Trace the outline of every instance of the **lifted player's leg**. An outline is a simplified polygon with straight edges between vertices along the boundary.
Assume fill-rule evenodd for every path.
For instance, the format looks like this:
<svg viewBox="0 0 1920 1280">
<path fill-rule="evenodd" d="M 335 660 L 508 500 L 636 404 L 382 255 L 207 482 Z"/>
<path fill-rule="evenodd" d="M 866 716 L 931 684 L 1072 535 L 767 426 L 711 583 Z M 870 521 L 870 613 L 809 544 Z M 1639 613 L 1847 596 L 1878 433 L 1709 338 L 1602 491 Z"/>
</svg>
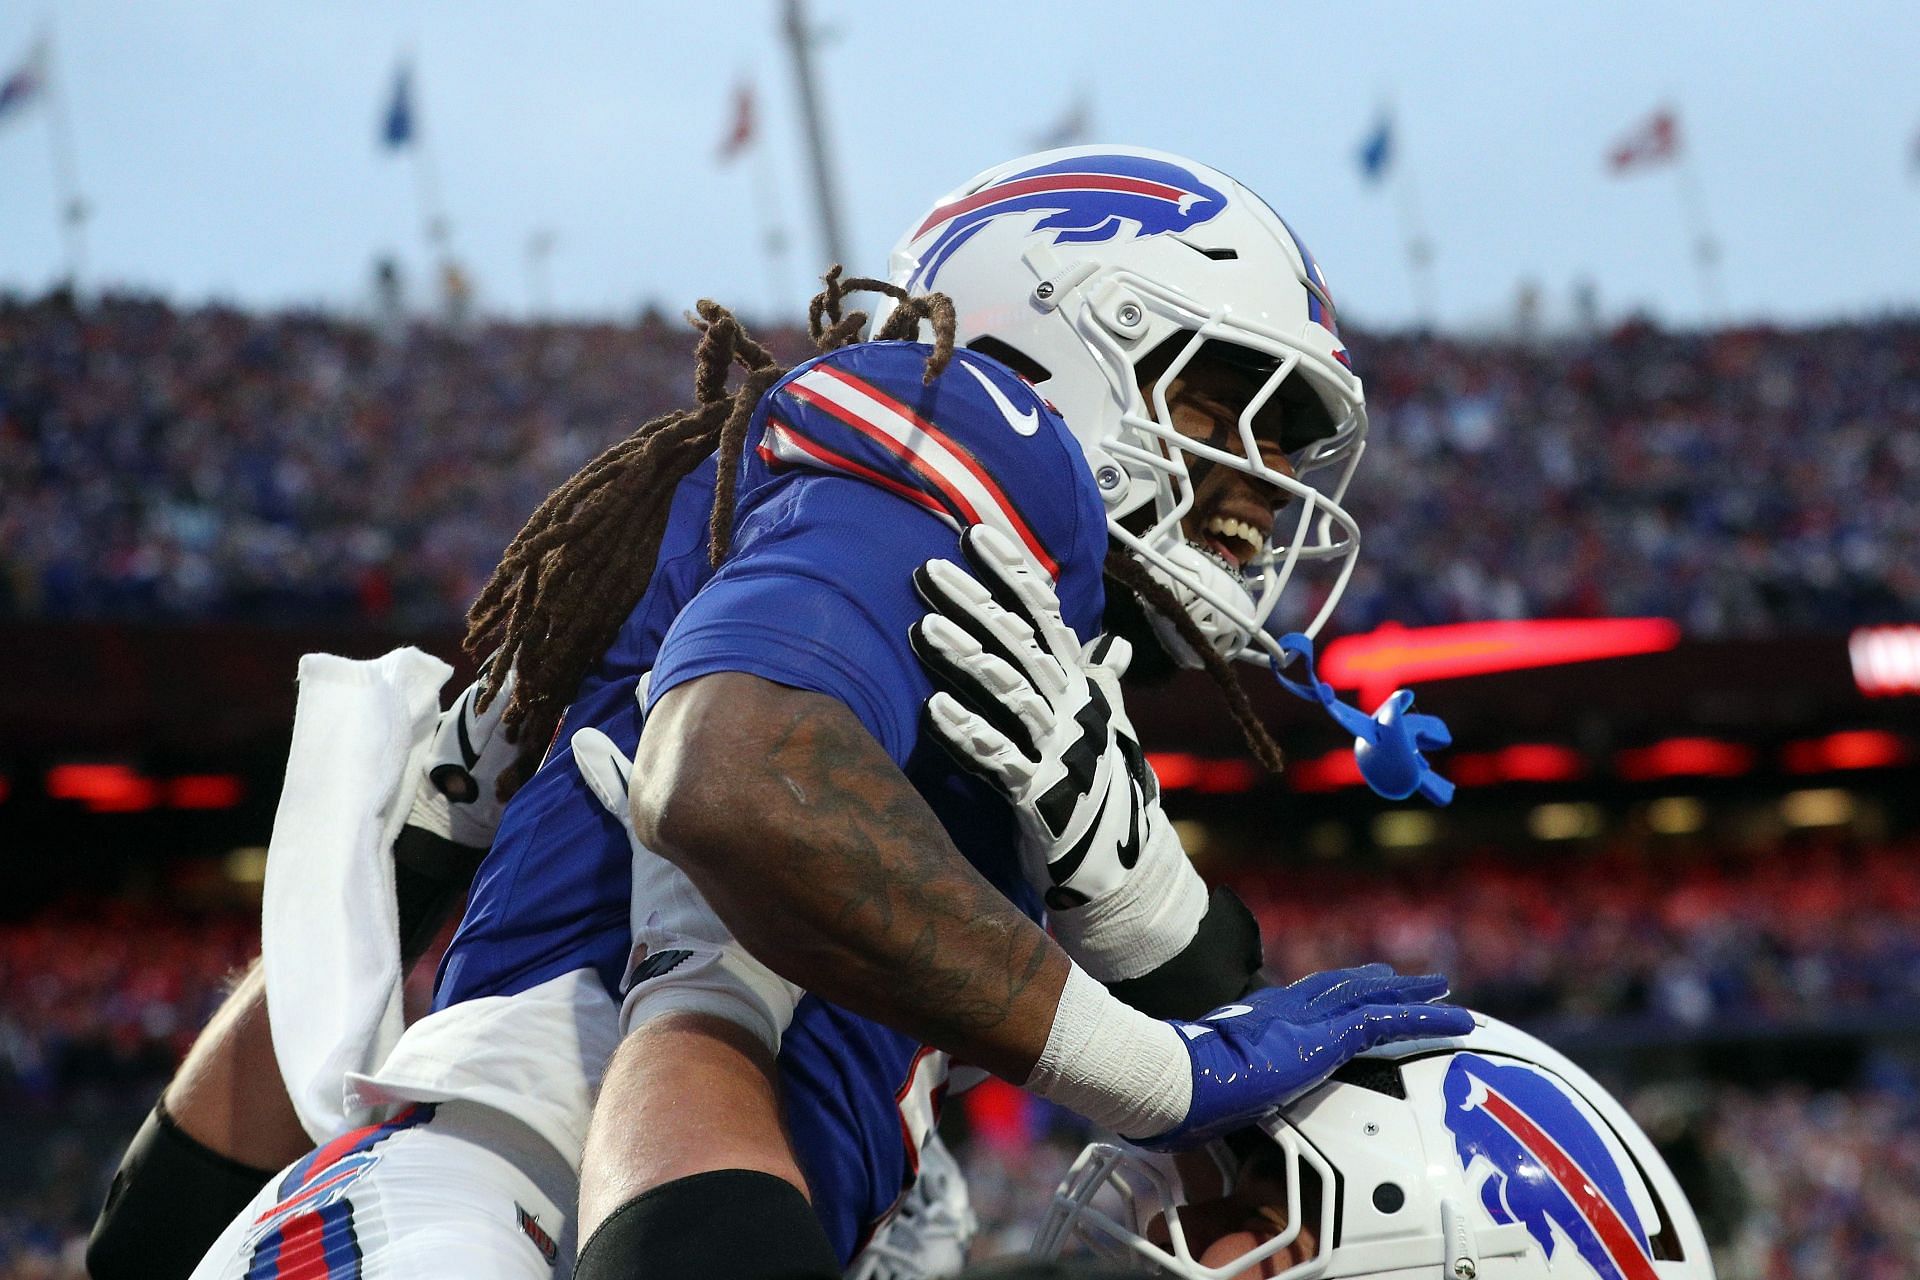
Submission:
<svg viewBox="0 0 1920 1280">
<path fill-rule="evenodd" d="M 596 796 L 627 830 L 632 847 L 632 952 L 622 1013 L 624 1040 L 603 1077 L 581 1165 L 578 1280 L 708 1274 L 744 1280 L 796 1280 L 839 1275 L 837 1257 L 809 1203 L 808 1188 L 783 1123 L 775 1078 L 775 1056 L 801 994 L 745 952 L 683 873 L 634 839 L 626 806 L 631 764 L 604 735 L 585 729 L 572 739 L 576 766 Z"/>
<path fill-rule="evenodd" d="M 580 1220 L 583 1243 L 574 1273 L 579 1280 L 721 1273 L 742 1280 L 809 1279 L 838 1275 L 837 1258 L 808 1201 L 806 1184 L 782 1125 L 770 1051 L 757 1039 L 729 1021 L 702 1014 L 676 1012 L 648 1022 L 629 1035 L 607 1071 L 583 1158 Z"/>
<path fill-rule="evenodd" d="M 312 1145 L 285 1087 L 269 1024 L 264 967 L 256 959 L 201 1034 L 124 1155 L 88 1243 L 87 1262 L 94 1280 L 175 1280 L 189 1273 L 236 1213 L 250 1202 L 277 1169 L 302 1156 Z M 475 683 L 440 717 L 420 776 L 390 782 L 404 802 L 411 795 L 408 817 L 392 847 L 401 966 L 416 961 L 465 891 L 501 812 L 492 787 L 513 749 L 499 728 L 508 688 L 482 713 L 476 707 L 483 687 Z M 289 762 L 289 787 L 317 766 L 297 751 Z"/>
</svg>

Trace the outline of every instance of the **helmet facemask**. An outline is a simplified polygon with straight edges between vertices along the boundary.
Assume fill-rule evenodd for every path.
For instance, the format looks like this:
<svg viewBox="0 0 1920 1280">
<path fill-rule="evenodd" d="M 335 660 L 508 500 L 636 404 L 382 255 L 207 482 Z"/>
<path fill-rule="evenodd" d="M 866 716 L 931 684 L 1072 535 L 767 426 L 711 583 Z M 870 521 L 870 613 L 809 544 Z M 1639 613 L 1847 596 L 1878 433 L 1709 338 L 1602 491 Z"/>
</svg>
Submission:
<svg viewBox="0 0 1920 1280">
<path fill-rule="evenodd" d="M 1095 1144 L 1084 1151 L 1056 1193 L 1032 1249 L 1037 1257 L 1084 1253 L 1130 1262 L 1152 1272 L 1195 1280 L 1229 1280 L 1247 1273 L 1305 1280 L 1324 1273 L 1332 1249 L 1331 1234 L 1320 1226 L 1334 1222 L 1338 1182 L 1325 1158 L 1277 1115 L 1255 1128 L 1176 1158 L 1111 1144 Z M 1244 1234 L 1250 1247 L 1235 1247 Z"/>
<path fill-rule="evenodd" d="M 1069 320 L 1104 371 L 1121 411 L 1099 448 L 1124 477 L 1105 485 L 1110 533 L 1170 587 L 1220 655 L 1262 661 L 1281 656 L 1268 627 L 1283 593 L 1302 564 L 1324 565 L 1330 577 L 1326 596 L 1303 631 L 1316 636 L 1342 594 L 1360 548 L 1359 528 L 1341 503 L 1364 447 L 1366 412 L 1350 381 L 1324 373 L 1330 359 L 1288 336 L 1236 317 L 1225 306 L 1206 313 L 1171 290 L 1126 272 L 1115 272 Z M 1251 558 L 1239 565 L 1206 547 L 1206 531 L 1196 527 L 1196 481 L 1212 466 L 1247 474 L 1264 492 L 1273 517 L 1271 530 Z M 1225 440 L 1201 441 L 1177 428 L 1167 393 L 1186 371 L 1223 357 L 1258 376 Z M 1277 438 L 1293 474 L 1270 465 L 1262 454 L 1275 443 L 1274 419 L 1285 422 Z M 1199 665 L 1168 626 L 1161 639 L 1183 665 Z M 1148 339 L 1123 346 L 1113 327 L 1130 319 Z"/>
</svg>

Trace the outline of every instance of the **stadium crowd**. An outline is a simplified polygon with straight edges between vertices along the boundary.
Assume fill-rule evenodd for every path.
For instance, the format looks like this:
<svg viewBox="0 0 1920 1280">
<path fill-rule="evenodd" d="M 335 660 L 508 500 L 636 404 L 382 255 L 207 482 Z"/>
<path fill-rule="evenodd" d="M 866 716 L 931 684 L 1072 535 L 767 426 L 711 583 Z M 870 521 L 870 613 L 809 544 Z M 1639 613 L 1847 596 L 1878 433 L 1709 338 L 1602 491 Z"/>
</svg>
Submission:
<svg viewBox="0 0 1920 1280">
<path fill-rule="evenodd" d="M 1260 869 L 1231 879 L 1261 921 L 1269 966 L 1292 975 L 1382 958 L 1407 971 L 1445 971 L 1461 1001 L 1524 1025 L 1567 1031 L 1600 1019 L 1648 1019 L 1681 1032 L 1720 1020 L 1747 1027 L 1800 1026 L 1855 1010 L 1920 1018 L 1920 845 L 1807 842 L 1758 857 L 1693 858 L 1670 866 L 1620 853 L 1532 862 L 1490 855 L 1422 870 Z M 222 983 L 257 947 L 257 924 L 246 914 L 185 914 L 169 908 L 87 900 L 0 927 L 0 1093 L 28 1097 L 151 1075 L 177 1058 L 220 998 Z"/>
<path fill-rule="evenodd" d="M 1461 1000 L 1555 1035 L 1598 1019 L 1636 1019 L 1682 1034 L 1722 1019 L 1750 1031 L 1802 1027 L 1848 1013 L 1912 1019 L 1920 1005 L 1920 846 L 1808 842 L 1755 858 L 1731 853 L 1658 866 L 1617 852 L 1547 864 L 1488 856 L 1431 870 L 1263 871 L 1235 881 L 1261 918 L 1271 964 L 1283 974 L 1377 958 L 1450 972 Z M 254 920 L 243 911 L 190 915 L 166 906 L 91 900 L 67 903 L 0 929 L 0 1109 L 50 1122 L 36 1157 L 16 1159 L 17 1188 L 0 1176 L 0 1278 L 77 1275 L 56 1261 L 88 1224 L 124 1134 L 221 995 L 223 978 L 258 946 Z M 1801 1086 L 1757 1090 L 1701 1085 L 1686 1105 L 1698 1161 L 1711 1172 L 1717 1240 L 1739 1264 L 1727 1276 L 1872 1279 L 1920 1273 L 1920 1094 L 1909 1072 L 1891 1068 L 1860 1092 L 1811 1095 Z M 1020 1246 L 1082 1134 L 1043 1109 L 1023 1110 L 1002 1098 L 996 1107 L 968 1106 L 974 1139 L 966 1145 L 990 1242 Z"/>
<path fill-rule="evenodd" d="M 362 620 L 440 628 L 458 619 L 510 536 L 549 489 L 595 451 L 688 395 L 691 335 L 684 323 L 651 313 L 632 324 L 378 329 L 314 313 L 253 314 L 110 296 L 80 308 L 61 295 L 0 305 L 0 616 Z M 1634 324 L 1600 337 L 1540 344 L 1354 336 L 1355 362 L 1368 384 L 1374 441 L 1351 502 L 1367 529 L 1368 550 L 1337 621 L 1347 628 L 1493 617 L 1596 614 L 1672 616 L 1702 636 L 1841 626 L 1920 610 L 1920 508 L 1906 500 L 1920 480 L 1920 322 L 1886 320 L 1841 328 L 1673 334 Z M 768 334 L 787 359 L 804 354 L 797 332 Z"/>
<path fill-rule="evenodd" d="M 1638 1021 L 1649 1029 L 1815 1022 L 1862 1010 L 1900 1011 L 1920 1019 L 1920 843 L 1866 846 L 1814 838 L 1758 853 L 1671 858 L 1623 847 L 1590 858 L 1524 862 L 1493 854 L 1381 874 L 1318 866 L 1309 871 L 1262 870 L 1233 881 L 1261 920 L 1269 961 L 1279 973 L 1303 973 L 1364 958 L 1386 959 L 1404 970 L 1446 972 L 1460 996 L 1477 1008 L 1521 1024 L 1570 1032 L 1601 1021 Z"/>
</svg>

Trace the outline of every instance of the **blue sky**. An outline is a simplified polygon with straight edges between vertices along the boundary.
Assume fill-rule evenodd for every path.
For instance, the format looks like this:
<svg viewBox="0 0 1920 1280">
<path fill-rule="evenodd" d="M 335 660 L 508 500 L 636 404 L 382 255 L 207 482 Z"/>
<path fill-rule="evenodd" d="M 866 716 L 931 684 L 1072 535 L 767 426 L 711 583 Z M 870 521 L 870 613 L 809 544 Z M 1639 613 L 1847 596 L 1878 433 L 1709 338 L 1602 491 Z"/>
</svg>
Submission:
<svg viewBox="0 0 1920 1280">
<path fill-rule="evenodd" d="M 896 232 L 940 194 L 981 167 L 1023 152 L 1084 93 L 1098 138 L 1178 150 L 1235 173 L 1286 215 L 1326 267 L 1345 316 L 1378 326 L 1405 324 L 1415 311 L 1392 195 L 1362 183 L 1354 155 L 1385 100 L 1394 103 L 1403 176 L 1412 176 L 1434 246 L 1438 318 L 1455 329 L 1501 323 L 1523 279 L 1538 283 L 1550 317 L 1565 313 L 1575 281 L 1592 279 L 1606 316 L 1641 308 L 1681 325 L 1706 315 L 1672 169 L 1610 179 L 1601 161 L 1609 146 L 1662 101 L 1674 105 L 1722 253 L 1728 314 L 1797 322 L 1920 308 L 1920 187 L 1911 158 L 1920 126 L 1920 21 L 1906 3 L 1385 4 L 1045 4 L 984 0 L 941 8 L 813 0 L 813 19 L 832 33 L 818 54 L 855 268 L 879 271 Z M 86 280 L 259 305 L 365 306 L 374 257 L 394 253 L 418 288 L 427 266 L 408 159 L 378 149 L 375 129 L 402 51 L 414 57 L 418 108 L 452 218 L 454 243 L 488 311 L 523 315 L 531 304 L 527 242 L 549 231 L 552 310 L 569 315 L 627 315 L 649 298 L 675 310 L 708 293 L 753 312 L 798 306 L 825 256 L 814 230 L 777 0 L 693 6 L 370 0 L 41 1 L 0 6 L 0 65 L 8 68 L 49 20 L 91 219 Z M 0 120 L 0 289 L 39 290 L 61 271 L 45 111 Z M 715 163 L 739 78 L 758 84 L 766 162 Z M 767 174 L 793 248 L 776 268 L 762 254 L 755 173 Z"/>
</svg>

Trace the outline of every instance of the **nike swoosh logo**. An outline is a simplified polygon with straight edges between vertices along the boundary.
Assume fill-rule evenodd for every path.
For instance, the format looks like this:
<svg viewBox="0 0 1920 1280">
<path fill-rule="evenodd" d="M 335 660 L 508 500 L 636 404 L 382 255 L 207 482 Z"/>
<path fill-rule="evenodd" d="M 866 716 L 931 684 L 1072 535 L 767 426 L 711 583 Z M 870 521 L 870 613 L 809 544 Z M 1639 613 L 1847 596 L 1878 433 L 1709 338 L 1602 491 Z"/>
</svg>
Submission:
<svg viewBox="0 0 1920 1280">
<path fill-rule="evenodd" d="M 1021 436 L 1032 436 L 1038 431 L 1039 415 L 1037 410 L 1030 408 L 1022 412 L 1016 411 L 1012 403 L 990 377 L 963 359 L 960 365 L 980 383 L 1012 429 Z"/>
<path fill-rule="evenodd" d="M 1245 1004 L 1232 1004 L 1216 1010 L 1206 1016 L 1205 1021 L 1217 1021 L 1246 1015 L 1253 1012 L 1253 1006 Z"/>
</svg>

